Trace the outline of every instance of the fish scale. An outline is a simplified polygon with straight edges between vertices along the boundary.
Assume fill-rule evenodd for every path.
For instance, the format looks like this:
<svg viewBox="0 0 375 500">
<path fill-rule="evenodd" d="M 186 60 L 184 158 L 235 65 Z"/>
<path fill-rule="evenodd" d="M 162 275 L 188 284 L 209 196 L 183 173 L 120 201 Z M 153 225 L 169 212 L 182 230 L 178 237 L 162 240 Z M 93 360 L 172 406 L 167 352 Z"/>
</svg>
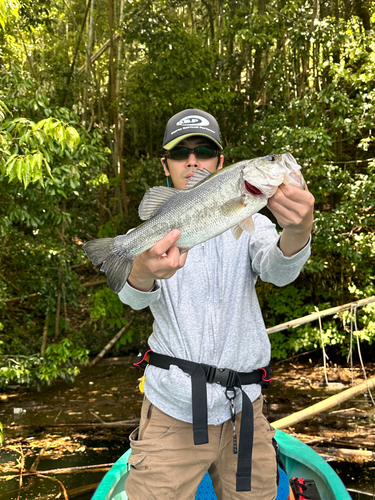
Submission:
<svg viewBox="0 0 375 500">
<path fill-rule="evenodd" d="M 303 178 L 300 172 L 300 168 L 290 153 L 282 155 L 276 155 L 250 160 L 245 160 L 211 174 L 207 171 L 195 173 L 185 189 L 180 191 L 165 187 L 151 188 L 146 194 L 140 205 L 140 216 L 145 210 L 147 220 L 127 234 L 112 238 L 102 238 L 88 242 L 82 247 L 94 265 L 101 265 L 101 270 L 106 273 L 110 288 L 117 293 L 122 289 L 131 271 L 134 259 L 141 253 L 151 248 L 173 229 L 179 229 L 181 234 L 175 245 L 183 252 L 234 227 L 235 238 L 239 237 L 243 229 L 250 230 L 251 222 L 249 218 L 265 206 L 269 198 L 283 182 L 296 184 L 296 176 L 300 176 L 301 182 L 299 187 L 303 188 Z"/>
</svg>

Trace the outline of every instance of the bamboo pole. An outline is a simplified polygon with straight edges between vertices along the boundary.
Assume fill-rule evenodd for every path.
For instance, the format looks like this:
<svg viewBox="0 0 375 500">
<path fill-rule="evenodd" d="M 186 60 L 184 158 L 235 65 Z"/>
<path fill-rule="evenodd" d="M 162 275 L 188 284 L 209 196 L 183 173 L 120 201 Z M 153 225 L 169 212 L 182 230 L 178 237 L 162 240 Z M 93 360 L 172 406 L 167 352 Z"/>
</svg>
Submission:
<svg viewBox="0 0 375 500">
<path fill-rule="evenodd" d="M 355 386 L 341 392 L 300 411 L 271 423 L 272 426 L 276 429 L 282 429 L 291 426 L 315 415 L 318 413 L 339 405 L 343 402 L 374 387 L 375 385 L 375 377 L 371 377 L 365 381 Z"/>
<path fill-rule="evenodd" d="M 338 306 L 334 307 L 321 311 L 316 312 L 306 316 L 278 325 L 271 327 L 266 330 L 268 334 L 270 334 L 284 330 L 290 328 L 294 328 L 301 325 L 318 319 L 326 316 L 333 315 L 340 312 L 354 308 L 363 306 L 375 302 L 375 296 L 373 296 L 368 298 Z"/>
</svg>

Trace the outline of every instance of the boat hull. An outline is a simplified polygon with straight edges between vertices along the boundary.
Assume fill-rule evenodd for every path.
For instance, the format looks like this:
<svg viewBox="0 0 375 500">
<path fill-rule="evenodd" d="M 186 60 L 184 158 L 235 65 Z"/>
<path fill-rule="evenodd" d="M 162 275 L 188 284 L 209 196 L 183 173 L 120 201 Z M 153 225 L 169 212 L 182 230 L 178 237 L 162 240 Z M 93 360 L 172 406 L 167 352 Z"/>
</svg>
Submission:
<svg viewBox="0 0 375 500">
<path fill-rule="evenodd" d="M 277 429 L 275 436 L 280 448 L 280 457 L 286 471 L 288 478 L 297 477 L 302 477 L 306 479 L 314 480 L 322 500 L 352 500 L 341 480 L 328 463 L 308 446 L 294 437 L 287 434 Z M 125 490 L 125 484 L 129 471 L 128 458 L 132 450 L 128 450 L 113 466 L 104 477 L 93 496 L 91 500 L 128 500 Z M 196 500 L 206 499 L 210 499 L 214 500 L 216 497 L 213 491 L 211 482 L 207 473 L 198 489 L 197 493 Z M 277 499 L 283 500 L 285 497 L 282 491 L 279 491 Z M 210 494 L 210 488 L 212 490 L 211 497 Z"/>
</svg>

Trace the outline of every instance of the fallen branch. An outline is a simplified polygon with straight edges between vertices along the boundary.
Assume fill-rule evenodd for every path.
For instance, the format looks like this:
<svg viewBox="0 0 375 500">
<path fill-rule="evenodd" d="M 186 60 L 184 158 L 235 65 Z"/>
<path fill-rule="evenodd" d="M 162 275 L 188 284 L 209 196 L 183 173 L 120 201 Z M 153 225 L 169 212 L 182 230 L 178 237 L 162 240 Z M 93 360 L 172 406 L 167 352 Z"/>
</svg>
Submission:
<svg viewBox="0 0 375 500">
<path fill-rule="evenodd" d="M 108 39 L 91 57 L 91 64 L 95 62 L 110 46 L 111 44 L 111 39 Z M 86 63 L 85 62 L 78 70 L 78 75 L 80 75 L 85 71 L 86 67 Z M 118 33 L 114 33 L 113 36 L 113 41 L 117 40 L 117 38 L 121 35 Z"/>
<path fill-rule="evenodd" d="M 65 500 L 69 500 L 68 494 L 66 489 L 63 483 L 58 479 L 54 477 L 51 477 L 45 474 L 53 471 L 43 471 L 43 473 L 36 471 L 28 471 L 22 470 L 15 474 L 9 474 L 5 476 L 0 476 L 0 480 L 3 479 L 7 481 L 13 479 L 19 479 L 21 489 L 19 489 L 18 498 L 19 500 L 22 487 L 22 482 L 21 478 L 28 476 L 32 476 L 52 480 L 57 482 L 60 486 L 62 490 Z M 100 471 L 107 470 L 105 469 L 100 469 Z"/>
<path fill-rule="evenodd" d="M 41 476 L 39 475 L 47 476 L 52 475 L 65 474 L 87 472 L 104 472 L 109 470 L 115 463 L 107 463 L 105 464 L 91 465 L 61 468 L 48 470 L 40 472 L 39 471 L 23 470 L 23 476 Z M 10 477 L 15 478 L 19 476 L 16 474 L 13 475 L 11 474 L 6 476 L 0 476 L 0 479 L 5 479 Z"/>
<path fill-rule="evenodd" d="M 369 500 L 373 500 L 374 496 L 373 493 L 365 492 L 350 488 L 349 487 L 347 491 L 350 493 L 354 493 L 370 497 L 372 498 Z"/>
<path fill-rule="evenodd" d="M 30 298 L 37 297 L 35 296 L 40 296 L 41 294 L 40 292 L 36 292 L 36 293 L 31 294 L 27 296 L 21 297 L 15 297 L 7 299 L 5 299 L 5 302 L 7 303 L 18 302 L 16 301 L 26 300 Z"/>
<path fill-rule="evenodd" d="M 100 280 L 89 282 L 83 283 L 82 286 L 87 287 L 100 285 L 105 284 L 107 283 L 107 279 L 100 279 Z"/>
<path fill-rule="evenodd" d="M 40 291 L 32 294 L 24 296 L 25 297 L 15 297 L 7 299 L 6 298 L 4 302 L 8 303 L 12 303 L 20 301 L 24 301 L 41 295 Z M 83 287 L 88 287 L 100 285 L 105 284 L 107 283 L 107 279 L 101 279 L 99 280 L 83 283 L 82 284 Z"/>
<path fill-rule="evenodd" d="M 99 422 L 85 423 L 63 423 L 57 424 L 43 425 L 43 428 L 77 427 L 83 428 L 100 427 L 130 427 L 135 426 L 139 424 L 139 418 L 136 419 L 128 420 L 112 422 L 107 422 L 103 423 Z M 16 429 L 31 428 L 40 427 L 40 424 L 35 424 L 15 425 L 4 427 L 4 429 Z"/>
<path fill-rule="evenodd" d="M 342 448 L 330 448 L 332 447 L 327 448 L 318 446 L 320 447 L 312 447 L 316 452 L 320 454 L 328 454 L 336 457 L 348 459 L 355 459 L 363 461 L 374 460 L 375 456 L 374 452 L 367 450 L 350 449 Z"/>
<path fill-rule="evenodd" d="M 43 474 L 36 472 L 33 473 L 33 474 L 38 477 L 47 479 L 51 479 L 54 481 L 58 482 L 58 483 L 62 489 L 64 497 L 65 500 L 69 500 L 69 498 L 67 492 L 67 491 L 64 485 L 60 480 L 56 478 L 52 478 L 44 474 L 46 473 L 43 473 Z"/>
<path fill-rule="evenodd" d="M 111 348 L 121 337 L 130 326 L 132 324 L 133 320 L 133 319 L 128 322 L 128 324 L 123 327 L 111 340 L 102 350 L 91 362 L 89 366 L 94 366 L 100 359 L 104 357 L 104 356 Z"/>
<path fill-rule="evenodd" d="M 331 308 L 308 315 L 282 324 L 271 327 L 266 330 L 268 334 L 270 334 L 299 326 L 326 316 L 333 315 L 339 312 L 366 305 L 375 302 L 375 296 L 373 296 L 368 298 Z"/>
<path fill-rule="evenodd" d="M 99 485 L 101 483 L 95 483 L 93 484 L 81 486 L 73 489 L 68 490 L 68 492 L 69 500 L 75 497 L 91 493 L 95 491 Z"/>
<path fill-rule="evenodd" d="M 374 387 L 375 385 L 375 377 L 371 377 L 365 381 L 355 386 L 341 392 L 307 408 L 272 423 L 272 426 L 276 429 L 280 429 L 291 426 L 301 421 L 311 417 L 320 412 L 339 405 L 343 402 Z"/>
</svg>

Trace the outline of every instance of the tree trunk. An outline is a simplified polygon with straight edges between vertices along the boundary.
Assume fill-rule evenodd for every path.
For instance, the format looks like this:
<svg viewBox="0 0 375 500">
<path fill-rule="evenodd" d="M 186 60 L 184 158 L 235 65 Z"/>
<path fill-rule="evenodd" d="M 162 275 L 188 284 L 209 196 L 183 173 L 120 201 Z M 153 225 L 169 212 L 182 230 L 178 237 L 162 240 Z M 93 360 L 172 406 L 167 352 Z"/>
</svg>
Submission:
<svg viewBox="0 0 375 500">
<path fill-rule="evenodd" d="M 370 13 L 368 8 L 365 4 L 365 0 L 355 0 L 354 3 L 355 12 L 356 14 L 362 21 L 363 26 L 366 31 L 369 31 L 371 28 L 371 18 Z"/>
<path fill-rule="evenodd" d="M 69 87 L 71 79 L 73 75 L 77 57 L 85 25 L 90 6 L 92 0 L 88 0 L 88 3 L 85 12 L 84 17 L 79 35 L 77 42 L 75 51 L 71 66 L 68 75 L 67 79 L 66 84 L 63 90 L 62 103 L 63 106 L 65 103 L 66 98 L 67 94 L 67 90 Z"/>
<path fill-rule="evenodd" d="M 211 35 L 211 42 L 213 42 L 215 38 L 215 34 L 214 15 L 212 9 L 212 7 L 209 1 L 202 0 L 203 5 L 206 7 L 209 18 L 210 29 Z"/>
<path fill-rule="evenodd" d="M 59 335 L 59 324 L 61 305 L 62 285 L 62 268 L 60 264 L 58 272 L 58 283 L 57 296 L 56 313 L 55 326 L 54 341 L 56 341 Z"/>
<path fill-rule="evenodd" d="M 45 322 L 44 324 L 42 341 L 41 352 L 41 356 L 44 356 L 47 344 L 48 332 L 49 318 L 49 314 L 47 313 L 45 318 Z"/>
<path fill-rule="evenodd" d="M 115 176 L 120 176 L 121 188 L 116 187 L 115 189 L 117 201 L 118 212 L 127 216 L 128 214 L 128 209 L 125 180 L 124 176 L 122 148 L 123 142 L 123 120 L 119 117 L 117 107 L 116 77 L 116 73 L 114 49 L 114 0 L 109 0 L 109 13 L 110 35 L 110 60 L 109 64 L 110 74 L 110 115 L 110 123 L 114 125 L 114 131 L 112 155 L 112 160 Z"/>
<path fill-rule="evenodd" d="M 258 97 L 259 92 L 263 83 L 263 79 L 261 75 L 262 68 L 263 48 L 258 43 L 255 50 L 253 74 L 251 81 L 251 88 L 252 92 L 250 97 L 249 122 L 252 123 L 254 122 L 255 112 L 255 103 Z M 258 14 L 263 15 L 265 14 L 265 7 L 266 5 L 265 0 L 258 0 Z"/>
</svg>

